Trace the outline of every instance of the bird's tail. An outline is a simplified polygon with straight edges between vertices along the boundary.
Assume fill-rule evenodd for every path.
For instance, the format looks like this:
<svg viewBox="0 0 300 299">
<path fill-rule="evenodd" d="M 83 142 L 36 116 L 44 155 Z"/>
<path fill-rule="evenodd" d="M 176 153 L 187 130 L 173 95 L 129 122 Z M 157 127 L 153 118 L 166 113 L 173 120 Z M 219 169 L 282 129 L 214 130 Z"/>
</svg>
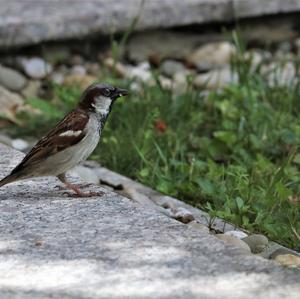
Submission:
<svg viewBox="0 0 300 299">
<path fill-rule="evenodd" d="M 5 185 L 13 182 L 17 180 L 19 175 L 17 174 L 11 174 L 1 180 L 0 183 L 0 188 Z"/>
</svg>

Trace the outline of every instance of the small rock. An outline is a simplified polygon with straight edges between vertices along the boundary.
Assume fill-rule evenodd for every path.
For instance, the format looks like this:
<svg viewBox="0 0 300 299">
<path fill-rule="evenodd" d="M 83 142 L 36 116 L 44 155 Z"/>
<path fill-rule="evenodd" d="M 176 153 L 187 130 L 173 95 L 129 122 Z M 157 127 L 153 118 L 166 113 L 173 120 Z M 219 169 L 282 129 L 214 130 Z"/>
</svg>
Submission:
<svg viewBox="0 0 300 299">
<path fill-rule="evenodd" d="M 183 73 L 184 72 L 179 72 L 174 75 L 173 90 L 175 95 L 180 95 L 186 92 L 188 86 L 188 82 L 187 79 L 188 73 L 187 72 Z"/>
<path fill-rule="evenodd" d="M 41 86 L 41 82 L 37 80 L 29 80 L 27 85 L 21 92 L 21 93 L 26 99 L 28 98 L 32 98 L 37 97 L 38 92 Z"/>
<path fill-rule="evenodd" d="M 76 65 L 72 66 L 72 67 L 70 71 L 71 74 L 76 75 L 86 75 L 87 72 L 86 71 L 85 67 L 81 65 Z"/>
<path fill-rule="evenodd" d="M 87 63 L 86 66 L 87 73 L 95 76 L 99 76 L 101 72 L 100 67 L 101 66 L 97 63 Z"/>
<path fill-rule="evenodd" d="M 239 239 L 242 239 L 248 236 L 245 232 L 237 230 L 231 230 L 233 231 L 228 231 L 223 234 L 228 235 L 235 237 Z"/>
<path fill-rule="evenodd" d="M 29 145 L 27 141 L 26 141 L 22 139 L 19 138 L 12 140 L 12 147 L 20 151 L 24 152 L 28 149 Z"/>
<path fill-rule="evenodd" d="M 289 254 L 282 254 L 284 255 L 279 255 L 275 257 L 275 261 L 282 265 L 283 266 L 289 267 L 293 268 L 300 267 L 300 257 L 295 255 Z"/>
<path fill-rule="evenodd" d="M 268 245 L 268 238 L 263 235 L 257 234 L 252 234 L 254 235 L 246 236 L 248 237 L 242 239 L 243 242 L 247 243 L 250 248 L 252 253 L 259 253 L 263 251 Z"/>
<path fill-rule="evenodd" d="M 280 248 L 279 248 L 272 252 L 269 257 L 270 259 L 274 259 L 279 255 L 284 255 L 289 254 L 296 255 L 292 250 L 287 248 L 282 247 Z M 300 254 L 297 255 L 300 257 Z"/>
<path fill-rule="evenodd" d="M 73 175 L 79 176 L 84 182 L 95 184 L 99 184 L 99 178 L 93 169 L 88 168 L 81 165 L 77 165 L 79 166 L 74 167 L 69 173 Z"/>
<path fill-rule="evenodd" d="M 274 62 L 270 64 L 270 65 L 262 67 L 261 71 L 263 75 L 267 76 L 269 84 L 272 86 L 284 86 L 291 83 L 295 79 L 296 75 L 296 69 L 294 64 L 290 62 L 288 62 L 282 65 Z"/>
<path fill-rule="evenodd" d="M 207 73 L 197 75 L 193 83 L 196 88 L 200 88 L 203 89 L 203 88 L 211 90 L 215 90 L 219 88 L 223 88 L 227 85 L 231 83 L 234 83 L 238 82 L 238 78 L 236 74 L 231 72 L 232 71 L 228 68 L 224 68 L 226 69 L 217 70 L 213 70 Z"/>
<path fill-rule="evenodd" d="M 25 87 L 26 83 L 26 78 L 20 73 L 13 69 L 0 65 L 0 85 L 1 85 L 12 91 L 19 91 Z"/>
<path fill-rule="evenodd" d="M 141 63 L 136 66 L 129 66 L 127 69 L 127 77 L 130 79 L 136 79 L 136 80 L 150 84 L 150 85 L 155 83 L 150 70 L 150 66 L 148 62 L 144 62 L 142 63 Z"/>
<path fill-rule="evenodd" d="M 217 43 L 212 43 L 202 46 L 196 50 L 190 55 L 187 58 L 187 62 L 192 65 L 196 67 L 201 71 L 209 70 L 215 68 L 221 68 L 230 63 L 231 58 L 236 52 L 235 46 L 228 42 L 215 42 Z"/>
<path fill-rule="evenodd" d="M 44 78 L 49 74 L 50 74 L 52 70 L 52 66 L 42 59 L 43 58 L 35 57 L 33 58 L 24 58 L 21 60 L 21 64 L 23 68 L 26 75 L 34 79 L 40 79 Z"/>
<path fill-rule="evenodd" d="M 0 134 L 0 143 L 4 144 L 8 146 L 12 146 L 12 141 L 8 136 Z"/>
<path fill-rule="evenodd" d="M 50 79 L 51 77 L 51 80 L 55 83 L 60 85 L 63 84 L 64 79 L 64 75 L 60 72 L 55 71 L 55 72 L 52 73 Z"/>
<path fill-rule="evenodd" d="M 185 69 L 184 65 L 180 62 L 173 60 L 167 60 L 163 61 L 160 68 L 162 73 L 167 76 L 171 78 L 173 78 L 173 77 L 176 73 L 180 73 L 185 72 L 186 69 Z"/>
<path fill-rule="evenodd" d="M 216 234 L 215 236 L 219 239 L 223 241 L 228 244 L 238 247 L 248 252 L 251 252 L 250 248 L 246 243 L 239 239 L 230 235 L 220 234 Z"/>
<path fill-rule="evenodd" d="M 116 75 L 121 78 L 125 78 L 127 74 L 127 71 L 125 66 L 119 62 L 115 62 L 113 58 L 108 58 L 103 61 L 104 65 L 111 71 L 115 71 Z"/>
<path fill-rule="evenodd" d="M 173 81 L 169 78 L 163 77 L 165 76 L 160 75 L 158 78 L 160 84 L 163 89 L 168 90 L 172 90 L 173 85 Z"/>
<path fill-rule="evenodd" d="M 193 221 L 192 221 L 189 223 L 187 224 L 191 227 L 199 231 L 201 231 L 205 233 L 209 234 L 209 228 L 206 226 L 200 223 L 195 220 Z"/>
<path fill-rule="evenodd" d="M 75 54 L 71 56 L 69 60 L 69 64 L 72 66 L 76 65 L 80 65 L 84 64 L 84 59 L 81 55 L 77 54 Z"/>
<path fill-rule="evenodd" d="M 188 223 L 194 220 L 194 217 L 192 213 L 188 210 L 184 208 L 180 207 L 178 208 L 177 208 L 172 216 L 175 219 L 183 223 Z"/>
<path fill-rule="evenodd" d="M 69 75 L 64 78 L 64 80 L 63 84 L 67 85 L 68 86 L 79 86 L 81 90 L 87 89 L 86 88 L 90 85 L 98 81 L 98 78 L 95 77 L 90 75 Z"/>
<path fill-rule="evenodd" d="M 23 106 L 23 100 L 19 95 L 8 90 L 1 86 L 0 87 L 0 115 L 2 115 L 12 121 L 16 121 L 15 116 L 16 113 L 21 106 Z"/>
</svg>

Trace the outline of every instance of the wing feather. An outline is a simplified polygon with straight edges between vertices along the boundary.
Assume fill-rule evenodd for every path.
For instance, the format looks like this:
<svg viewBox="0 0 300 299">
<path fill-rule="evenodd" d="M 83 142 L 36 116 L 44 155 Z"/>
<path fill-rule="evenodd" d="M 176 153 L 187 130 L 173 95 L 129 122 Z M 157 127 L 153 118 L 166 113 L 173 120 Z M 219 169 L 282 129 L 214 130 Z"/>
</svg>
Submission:
<svg viewBox="0 0 300 299">
<path fill-rule="evenodd" d="M 19 172 L 23 169 L 29 164 L 33 164 L 38 163 L 42 161 L 51 155 L 53 155 L 71 146 L 76 144 L 82 140 L 85 136 L 85 128 L 88 121 L 89 117 L 87 113 L 81 110 L 77 109 L 72 111 L 63 119 L 45 136 L 38 142 L 24 158 L 21 162 L 12 172 L 13 173 Z"/>
</svg>

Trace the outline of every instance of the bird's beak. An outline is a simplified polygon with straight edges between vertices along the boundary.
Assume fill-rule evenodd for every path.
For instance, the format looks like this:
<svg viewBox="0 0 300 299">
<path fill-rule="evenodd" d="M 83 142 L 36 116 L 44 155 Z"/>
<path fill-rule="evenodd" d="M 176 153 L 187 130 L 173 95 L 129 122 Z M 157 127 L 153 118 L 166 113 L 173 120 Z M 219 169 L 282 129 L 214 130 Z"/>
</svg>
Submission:
<svg viewBox="0 0 300 299">
<path fill-rule="evenodd" d="M 129 94 L 128 90 L 119 88 L 116 88 L 114 92 L 115 96 L 115 99 L 119 97 L 121 97 L 125 96 Z"/>
</svg>

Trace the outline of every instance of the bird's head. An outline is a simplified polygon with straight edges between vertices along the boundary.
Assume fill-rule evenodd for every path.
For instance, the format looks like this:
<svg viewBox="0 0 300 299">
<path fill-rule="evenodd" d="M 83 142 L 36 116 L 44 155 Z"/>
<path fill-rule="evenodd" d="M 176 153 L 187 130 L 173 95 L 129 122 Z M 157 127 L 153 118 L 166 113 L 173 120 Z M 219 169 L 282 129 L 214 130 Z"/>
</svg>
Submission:
<svg viewBox="0 0 300 299">
<path fill-rule="evenodd" d="M 83 93 L 80 100 L 79 104 L 79 108 L 92 112 L 98 113 L 104 115 L 109 113 L 112 105 L 115 100 L 120 97 L 125 96 L 129 93 L 127 90 L 115 87 L 105 83 L 96 83 L 89 86 Z"/>
</svg>

